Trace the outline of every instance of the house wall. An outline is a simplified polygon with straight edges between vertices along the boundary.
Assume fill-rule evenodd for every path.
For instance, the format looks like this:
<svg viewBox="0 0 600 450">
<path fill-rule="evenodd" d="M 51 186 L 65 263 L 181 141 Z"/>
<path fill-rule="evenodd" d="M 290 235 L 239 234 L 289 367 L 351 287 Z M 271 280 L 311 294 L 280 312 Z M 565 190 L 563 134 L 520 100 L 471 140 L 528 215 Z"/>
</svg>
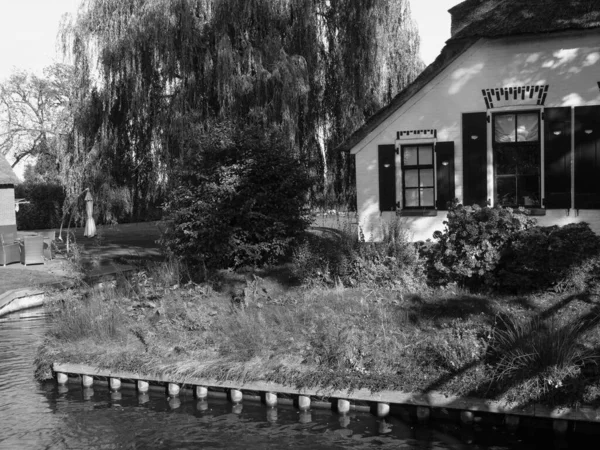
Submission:
<svg viewBox="0 0 600 450">
<path fill-rule="evenodd" d="M 482 39 L 477 42 L 366 137 L 352 150 L 356 158 L 357 202 L 360 226 L 368 240 L 380 240 L 382 235 L 382 221 L 391 220 L 395 212 L 380 212 L 378 185 L 378 145 L 395 144 L 397 131 L 437 129 L 437 141 L 453 141 L 455 145 L 455 195 L 462 202 L 463 195 L 462 113 L 494 111 L 501 109 L 487 109 L 482 92 L 486 89 L 514 86 L 550 85 L 544 107 L 600 105 L 600 30 L 585 31 L 554 33 L 532 37 L 522 36 L 497 39 Z M 548 210 L 546 215 L 538 218 L 540 225 L 563 224 L 585 220 L 600 234 L 600 211 L 581 210 L 577 212 L 572 210 Z M 436 217 L 406 217 L 401 219 L 409 226 L 415 240 L 428 239 L 436 229 L 442 230 L 446 214 L 441 210 Z M 396 198 L 402 205 L 402 185 L 399 155 L 396 159 Z M 492 166 L 488 166 L 488 198 L 493 199 Z M 488 162 L 491 157 L 491 123 L 488 127 Z"/>
<path fill-rule="evenodd" d="M 8 187 L 0 187 L 0 233 L 16 231 L 16 223 L 15 204 L 14 189 L 12 186 Z"/>
</svg>

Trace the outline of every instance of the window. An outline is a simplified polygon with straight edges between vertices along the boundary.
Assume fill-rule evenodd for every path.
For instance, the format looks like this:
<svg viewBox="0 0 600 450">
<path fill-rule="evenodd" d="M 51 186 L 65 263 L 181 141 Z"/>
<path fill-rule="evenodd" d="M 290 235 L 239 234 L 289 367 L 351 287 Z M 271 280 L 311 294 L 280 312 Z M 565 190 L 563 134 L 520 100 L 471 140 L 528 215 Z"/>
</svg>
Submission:
<svg viewBox="0 0 600 450">
<path fill-rule="evenodd" d="M 503 206 L 518 207 L 516 206 L 535 207 L 541 207 L 540 182 L 540 145 L 539 112 L 524 112 L 522 113 L 495 114 L 493 124 L 494 128 L 493 132 L 494 140 L 493 145 L 496 204 Z"/>
<path fill-rule="evenodd" d="M 435 196 L 435 183 L 433 145 L 429 144 L 427 145 L 408 145 L 402 147 L 402 169 L 403 191 L 403 208 L 434 208 Z"/>
</svg>

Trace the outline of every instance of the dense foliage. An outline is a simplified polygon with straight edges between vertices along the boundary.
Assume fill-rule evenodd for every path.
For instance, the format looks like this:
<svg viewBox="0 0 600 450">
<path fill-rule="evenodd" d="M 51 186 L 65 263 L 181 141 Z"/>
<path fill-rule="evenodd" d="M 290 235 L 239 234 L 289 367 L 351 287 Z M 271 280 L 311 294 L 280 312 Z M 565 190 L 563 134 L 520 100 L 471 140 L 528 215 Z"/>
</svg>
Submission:
<svg viewBox="0 0 600 450">
<path fill-rule="evenodd" d="M 17 228 L 20 230 L 35 230 L 60 227 L 62 216 L 62 208 L 65 197 L 64 189 L 59 184 L 45 183 L 23 183 L 15 187 L 15 198 L 25 198 L 30 203 L 21 205 L 16 215 L 17 219 Z"/>
<path fill-rule="evenodd" d="M 240 123 L 259 121 L 265 126 L 279 126 L 289 142 L 288 150 L 300 159 L 314 177 L 310 199 L 314 202 L 326 200 L 346 202 L 353 197 L 351 157 L 335 149 L 347 136 L 416 77 L 420 70 L 418 33 L 411 18 L 408 0 L 200 0 L 86 0 L 74 21 L 65 23 L 63 38 L 64 47 L 74 58 L 83 114 L 77 122 L 77 128 L 94 150 L 104 177 L 117 187 L 126 186 L 131 193 L 133 216 L 146 215 L 146 204 L 157 198 L 172 179 L 171 171 L 181 159 L 189 158 L 194 136 L 190 130 L 199 124 L 206 126 L 213 120 L 227 119 Z"/>
<path fill-rule="evenodd" d="M 600 237 L 592 231 L 586 222 L 569 224 L 564 226 L 534 227 L 518 233 L 511 242 L 503 256 L 498 272 L 495 277 L 497 285 L 502 288 L 521 292 L 552 288 L 559 290 L 570 288 L 585 290 L 592 279 L 599 276 L 600 262 Z"/>
<path fill-rule="evenodd" d="M 198 136 L 199 150 L 194 158 L 178 170 L 178 185 L 165 205 L 165 211 L 172 224 L 162 240 L 167 249 L 191 265 L 212 268 L 238 267 L 244 265 L 260 265 L 275 261 L 287 252 L 294 241 L 308 226 L 309 218 L 305 206 L 310 180 L 305 169 L 287 150 L 285 138 L 279 130 L 268 130 L 256 126 L 239 129 L 227 123 L 212 126 L 211 131 Z"/>
</svg>

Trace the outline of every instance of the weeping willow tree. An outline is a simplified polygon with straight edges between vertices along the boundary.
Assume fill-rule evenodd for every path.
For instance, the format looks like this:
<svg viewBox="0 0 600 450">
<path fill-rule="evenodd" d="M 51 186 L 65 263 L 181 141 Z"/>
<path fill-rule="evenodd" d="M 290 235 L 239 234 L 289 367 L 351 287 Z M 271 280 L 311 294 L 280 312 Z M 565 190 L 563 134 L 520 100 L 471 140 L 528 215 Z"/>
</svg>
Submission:
<svg viewBox="0 0 600 450">
<path fill-rule="evenodd" d="M 251 122 L 282 129 L 289 142 L 289 149 L 315 174 L 313 201 L 327 196 L 348 199 L 352 194 L 350 158 L 334 150 L 337 145 L 416 76 L 421 69 L 418 34 L 411 18 L 408 0 L 84 0 L 76 17 L 63 25 L 62 35 L 65 52 L 72 54 L 83 96 L 88 100 L 90 113 L 80 130 L 98 154 L 99 168 L 113 186 L 126 186 L 130 189 L 134 213 L 142 216 L 148 204 L 168 184 L 170 171 L 174 164 L 198 149 L 194 144 L 195 136 L 217 121 Z"/>
</svg>

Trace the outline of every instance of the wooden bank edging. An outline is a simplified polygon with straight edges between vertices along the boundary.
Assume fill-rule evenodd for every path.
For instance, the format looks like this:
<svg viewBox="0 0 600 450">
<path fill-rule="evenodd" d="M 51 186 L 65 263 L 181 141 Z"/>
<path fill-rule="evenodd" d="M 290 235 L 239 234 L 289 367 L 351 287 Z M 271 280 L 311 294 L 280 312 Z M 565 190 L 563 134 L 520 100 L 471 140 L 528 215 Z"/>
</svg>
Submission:
<svg viewBox="0 0 600 450">
<path fill-rule="evenodd" d="M 338 390 L 326 388 L 296 388 L 275 383 L 258 381 L 242 383 L 233 381 L 219 381 L 211 379 L 184 377 L 175 375 L 145 375 L 131 372 L 100 369 L 88 365 L 54 363 L 53 368 L 54 373 L 104 377 L 111 379 L 124 379 L 145 382 L 157 382 L 206 388 L 218 388 L 235 390 L 236 392 L 247 391 L 309 397 L 321 397 L 346 401 L 357 401 L 391 405 L 449 409 L 474 413 L 478 412 L 531 417 L 546 419 L 557 419 L 561 421 L 600 422 L 600 408 L 587 407 L 567 408 L 553 408 L 534 404 L 523 407 L 511 403 L 450 395 L 434 392 L 424 394 L 395 391 L 386 391 L 372 392 L 366 389 L 348 390 Z"/>
<path fill-rule="evenodd" d="M 16 289 L 5 292 L 0 297 L 0 317 L 7 315 L 11 313 L 43 305 L 45 300 L 45 292 L 37 289 Z"/>
</svg>

